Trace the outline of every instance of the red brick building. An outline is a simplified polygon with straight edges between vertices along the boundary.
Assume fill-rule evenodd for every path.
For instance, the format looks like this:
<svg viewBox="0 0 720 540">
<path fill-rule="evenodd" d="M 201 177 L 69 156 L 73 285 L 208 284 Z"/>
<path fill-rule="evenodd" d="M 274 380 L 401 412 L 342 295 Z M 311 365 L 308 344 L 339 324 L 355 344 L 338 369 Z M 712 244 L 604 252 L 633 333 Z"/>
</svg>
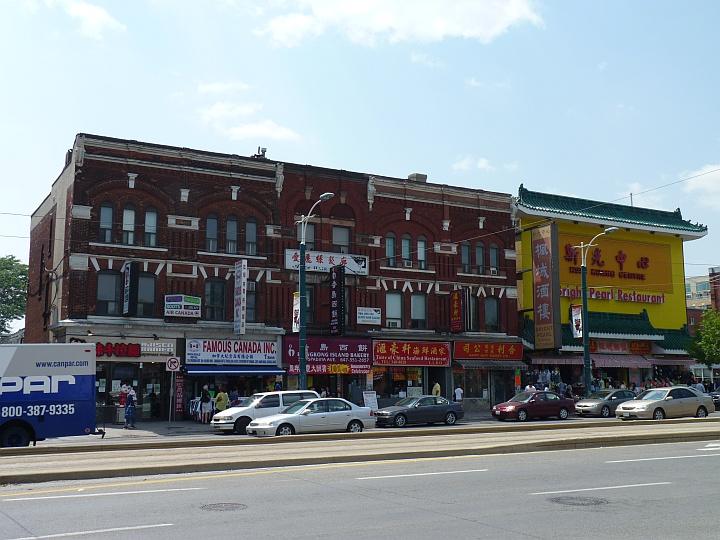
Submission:
<svg viewBox="0 0 720 540">
<path fill-rule="evenodd" d="M 325 191 L 335 196 L 317 207 L 307 229 L 308 265 L 308 384 L 357 399 L 361 390 L 373 386 L 382 397 L 429 391 L 435 381 L 448 396 L 457 381 L 465 387 L 466 396 L 496 401 L 511 392 L 518 359 L 514 238 L 509 195 L 429 183 L 423 174 L 401 179 L 273 161 L 262 155 L 247 157 L 79 134 L 67 155 L 65 167 L 33 217 L 31 234 L 30 285 L 26 322 L 26 342 L 83 341 L 98 343 L 98 400 L 113 405 L 123 382 L 138 387 L 144 416 L 158 415 L 158 403 L 167 403 L 171 384 L 164 365 L 168 356 L 184 359 L 187 373 L 178 375 L 178 411 L 202 383 L 236 387 L 241 395 L 279 383 L 295 386 L 296 340 L 292 335 L 293 292 L 297 290 L 297 221 Z M 327 275 L 332 264 L 345 264 L 344 332 L 330 336 L 331 288 Z M 248 266 L 245 332 L 234 333 L 235 263 L 244 259 Z M 451 293 L 454 289 L 455 328 L 451 334 Z M 346 354 L 355 347 L 359 356 L 353 361 Z"/>
</svg>

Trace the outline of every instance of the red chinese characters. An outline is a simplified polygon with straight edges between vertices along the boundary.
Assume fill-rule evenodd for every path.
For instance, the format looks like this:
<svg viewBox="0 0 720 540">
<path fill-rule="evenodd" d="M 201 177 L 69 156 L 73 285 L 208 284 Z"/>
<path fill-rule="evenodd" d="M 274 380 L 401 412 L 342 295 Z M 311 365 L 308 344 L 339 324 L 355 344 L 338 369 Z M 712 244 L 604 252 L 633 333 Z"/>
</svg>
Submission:
<svg viewBox="0 0 720 540">
<path fill-rule="evenodd" d="M 413 366 L 446 367 L 450 366 L 450 344 L 446 342 L 393 341 L 389 340 L 378 340 L 373 342 L 373 364 L 380 366 Z"/>
<path fill-rule="evenodd" d="M 456 341 L 454 343 L 453 358 L 463 360 L 522 360 L 523 356 L 523 349 L 520 343 L 505 342 L 484 343 Z"/>
</svg>

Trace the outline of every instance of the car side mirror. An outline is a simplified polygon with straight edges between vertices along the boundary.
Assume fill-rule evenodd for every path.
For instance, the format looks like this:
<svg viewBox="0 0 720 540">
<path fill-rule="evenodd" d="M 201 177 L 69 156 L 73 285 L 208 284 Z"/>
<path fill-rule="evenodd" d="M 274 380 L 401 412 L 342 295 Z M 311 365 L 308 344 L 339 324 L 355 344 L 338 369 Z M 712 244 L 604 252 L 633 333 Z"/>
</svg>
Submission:
<svg viewBox="0 0 720 540">
<path fill-rule="evenodd" d="M 536 399 L 535 398 L 531 398 L 529 401 L 529 403 L 535 403 L 536 401 Z"/>
<path fill-rule="evenodd" d="M 301 411 L 301 415 L 307 415 L 312 414 L 310 413 L 313 412 L 308 409 Z"/>
<path fill-rule="evenodd" d="M 671 396 L 667 396 L 665 399 L 665 401 L 673 400 L 674 398 Z"/>
</svg>

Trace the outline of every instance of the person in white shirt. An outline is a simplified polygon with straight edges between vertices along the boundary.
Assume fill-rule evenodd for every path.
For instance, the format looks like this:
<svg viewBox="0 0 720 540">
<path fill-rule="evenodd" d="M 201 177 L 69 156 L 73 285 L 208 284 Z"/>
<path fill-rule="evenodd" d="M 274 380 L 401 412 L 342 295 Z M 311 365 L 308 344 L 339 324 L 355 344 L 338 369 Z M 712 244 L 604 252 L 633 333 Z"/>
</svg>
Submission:
<svg viewBox="0 0 720 540">
<path fill-rule="evenodd" d="M 463 399 L 464 392 L 460 385 L 458 384 L 455 389 L 454 392 L 455 401 L 460 403 Z"/>
</svg>

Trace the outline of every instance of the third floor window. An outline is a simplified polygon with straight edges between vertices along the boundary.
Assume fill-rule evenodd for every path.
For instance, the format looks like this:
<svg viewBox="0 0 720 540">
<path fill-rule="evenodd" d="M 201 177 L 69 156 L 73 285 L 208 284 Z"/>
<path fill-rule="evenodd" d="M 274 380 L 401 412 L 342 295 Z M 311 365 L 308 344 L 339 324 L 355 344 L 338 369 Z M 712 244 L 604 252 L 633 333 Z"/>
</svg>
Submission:
<svg viewBox="0 0 720 540">
<path fill-rule="evenodd" d="M 144 246 L 153 247 L 157 246 L 157 212 L 153 209 L 149 209 L 145 212 L 144 231 Z"/>
<path fill-rule="evenodd" d="M 332 235 L 333 251 L 340 253 L 349 253 L 350 249 L 350 229 L 347 227 L 333 226 L 332 231 Z"/>
<path fill-rule="evenodd" d="M 113 206 L 109 203 L 102 203 L 100 210 L 99 237 L 99 241 L 105 243 L 112 243 L 113 214 Z"/>
</svg>

